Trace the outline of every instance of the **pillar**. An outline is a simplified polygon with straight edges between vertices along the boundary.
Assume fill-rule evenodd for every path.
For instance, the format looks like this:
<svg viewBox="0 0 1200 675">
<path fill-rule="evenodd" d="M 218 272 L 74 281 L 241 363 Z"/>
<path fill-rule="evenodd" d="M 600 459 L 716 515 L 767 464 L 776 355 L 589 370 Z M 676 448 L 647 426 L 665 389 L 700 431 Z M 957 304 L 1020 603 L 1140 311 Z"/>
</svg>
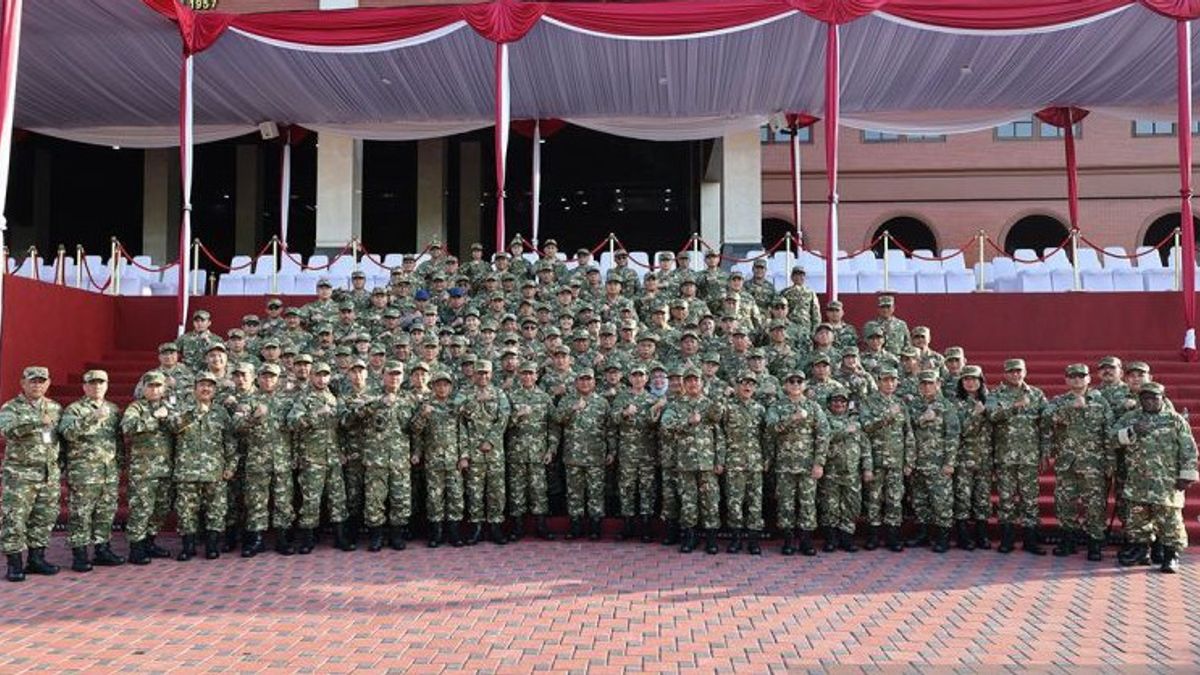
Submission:
<svg viewBox="0 0 1200 675">
<path fill-rule="evenodd" d="M 459 221 L 458 254 L 461 259 L 469 252 L 469 245 L 475 242 L 485 243 L 486 249 L 488 239 L 484 238 L 482 228 L 482 147 L 479 141 L 464 141 L 459 144 Z"/>
<path fill-rule="evenodd" d="M 726 248 L 740 252 L 757 247 L 761 244 L 762 200 L 761 143 L 759 131 L 755 129 L 724 136 L 722 140 L 721 188 L 720 205 L 722 216 L 722 233 Z"/>
<path fill-rule="evenodd" d="M 253 255 L 257 253 L 257 235 L 258 215 L 260 208 L 259 161 L 260 157 L 259 146 L 255 144 L 239 144 L 236 148 L 235 183 L 235 235 L 234 250 L 237 255 Z"/>
<path fill-rule="evenodd" d="M 342 250 L 352 237 L 361 236 L 362 141 L 341 134 L 320 133 L 317 145 L 317 183 L 315 251 L 319 253 L 336 253 Z"/>
<path fill-rule="evenodd" d="M 172 247 L 169 223 L 178 219 L 178 211 L 170 211 L 170 177 L 171 155 L 176 151 L 166 148 L 143 150 L 143 166 L 142 251 L 144 255 L 148 255 L 157 263 L 167 260 L 170 249 L 179 247 L 176 241 Z"/>
<path fill-rule="evenodd" d="M 319 9 L 324 10 L 349 9 L 356 8 L 359 4 L 359 0 L 319 0 Z"/>
<path fill-rule="evenodd" d="M 714 181 L 702 181 L 700 185 L 700 233 L 703 239 L 716 247 L 722 240 L 722 183 Z"/>
<path fill-rule="evenodd" d="M 446 141 L 440 138 L 417 141 L 417 222 L 415 247 L 410 247 L 419 252 L 432 240 L 437 239 L 445 243 L 447 234 L 445 201 L 446 185 Z"/>
</svg>

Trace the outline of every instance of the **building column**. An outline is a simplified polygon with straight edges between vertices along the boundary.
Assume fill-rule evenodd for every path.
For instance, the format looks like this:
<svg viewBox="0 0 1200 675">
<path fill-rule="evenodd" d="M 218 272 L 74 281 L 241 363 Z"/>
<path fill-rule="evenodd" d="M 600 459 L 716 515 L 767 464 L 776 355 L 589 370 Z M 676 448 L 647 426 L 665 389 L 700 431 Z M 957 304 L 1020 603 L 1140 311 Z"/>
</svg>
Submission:
<svg viewBox="0 0 1200 675">
<path fill-rule="evenodd" d="M 468 256 L 470 243 L 485 241 L 482 230 L 482 146 L 478 141 L 459 142 L 459 220 L 458 255 L 460 259 Z"/>
<path fill-rule="evenodd" d="M 446 140 L 440 138 L 417 141 L 417 221 L 415 250 L 420 251 L 432 240 L 446 241 L 446 212 L 445 203 L 446 181 Z"/>
<path fill-rule="evenodd" d="M 260 201 L 259 168 L 260 148 L 255 144 L 239 144 L 236 148 L 235 191 L 235 235 L 234 250 L 236 254 L 253 255 L 257 252 L 257 230 Z"/>
<path fill-rule="evenodd" d="M 739 254 L 761 245 L 762 199 L 762 177 L 761 146 L 759 131 L 755 129 L 725 136 L 722 140 L 721 188 L 720 203 L 722 218 L 722 237 L 727 254 Z"/>
<path fill-rule="evenodd" d="M 37 246 L 39 253 L 43 259 L 49 261 L 56 255 L 57 242 L 51 242 L 52 234 L 51 230 L 53 202 L 52 191 L 53 155 L 50 149 L 39 145 L 34 151 L 32 220 L 29 232 L 29 242 L 23 245 L 27 249 L 29 245 Z M 19 255 L 22 260 L 25 256 L 26 250 L 17 251 L 10 242 L 10 253 Z M 107 258 L 108 245 L 105 239 L 105 257 Z"/>
<path fill-rule="evenodd" d="M 723 239 L 722 232 L 722 183 L 718 181 L 701 181 L 700 186 L 700 234 L 702 239 L 715 245 Z"/>
<path fill-rule="evenodd" d="M 178 248 L 178 243 L 172 241 L 170 224 L 175 221 L 175 239 L 178 235 L 178 213 L 170 210 L 171 160 L 173 149 L 160 148 L 143 150 L 143 184 L 142 237 L 141 250 L 143 254 L 151 256 L 152 260 L 159 264 L 167 260 L 171 251 Z"/>
<path fill-rule="evenodd" d="M 337 254 L 353 237 L 361 236 L 362 168 L 362 141 L 345 135 L 321 133 L 317 145 L 317 180 L 315 253 Z"/>
<path fill-rule="evenodd" d="M 359 7 L 359 0 L 319 0 L 319 9 L 324 10 L 350 9 Z"/>
</svg>

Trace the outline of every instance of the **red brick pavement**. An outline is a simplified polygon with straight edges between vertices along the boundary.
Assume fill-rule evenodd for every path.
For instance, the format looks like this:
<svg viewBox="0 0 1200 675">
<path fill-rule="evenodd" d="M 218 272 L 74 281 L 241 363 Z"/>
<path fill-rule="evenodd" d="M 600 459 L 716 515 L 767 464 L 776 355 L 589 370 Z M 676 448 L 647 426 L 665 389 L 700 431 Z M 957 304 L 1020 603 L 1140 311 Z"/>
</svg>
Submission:
<svg viewBox="0 0 1200 675">
<path fill-rule="evenodd" d="M 82 670 L 338 672 L 392 668 L 416 672 L 469 671 L 759 671 L 842 665 L 1144 665 L 1193 670 L 1200 658 L 1200 550 L 1194 548 L 1180 575 L 1117 568 L 1112 555 L 1102 564 L 990 551 L 935 555 L 926 550 L 822 554 L 814 559 L 779 556 L 775 541 L 766 556 L 681 554 L 656 544 L 524 542 L 501 549 L 488 543 L 473 548 L 342 553 L 323 547 L 310 556 L 282 557 L 270 552 L 248 561 L 226 553 L 219 561 L 156 561 L 145 569 L 128 566 L 0 584 L 0 672 Z M 69 562 L 61 537 L 56 535 L 51 560 Z"/>
</svg>

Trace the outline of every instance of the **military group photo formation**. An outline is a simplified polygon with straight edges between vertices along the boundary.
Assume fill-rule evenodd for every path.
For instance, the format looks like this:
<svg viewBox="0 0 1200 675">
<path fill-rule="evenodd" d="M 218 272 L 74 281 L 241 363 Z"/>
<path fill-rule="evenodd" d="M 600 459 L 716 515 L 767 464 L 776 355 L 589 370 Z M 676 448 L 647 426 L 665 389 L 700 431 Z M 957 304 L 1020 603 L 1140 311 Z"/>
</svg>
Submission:
<svg viewBox="0 0 1200 675">
<path fill-rule="evenodd" d="M 389 556 L 418 540 L 428 547 L 497 546 L 494 556 L 536 555 L 536 547 L 507 546 L 526 538 L 609 539 L 681 553 L 805 556 L 844 555 L 936 555 L 952 549 L 1074 557 L 1088 570 L 1113 550 L 1117 564 L 1177 572 L 1188 541 L 1182 514 L 1185 490 L 1197 480 L 1197 446 L 1185 416 L 1136 353 L 1062 365 L 1066 393 L 1050 398 L 1028 382 L 1019 344 L 997 374 L 972 364 L 969 346 L 936 345 L 936 329 L 906 324 L 895 294 L 877 294 L 877 315 L 858 327 L 845 320 L 841 302 L 822 303 L 799 264 L 790 270 L 790 284 L 778 292 L 760 259 L 749 278 L 722 268 L 718 252 L 707 253 L 704 271 L 693 271 L 686 253 L 658 255 L 654 270 L 640 278 L 621 249 L 603 279 L 590 251 L 581 248 L 569 270 L 549 239 L 539 260 L 524 259 L 520 238 L 489 262 L 478 243 L 462 265 L 437 242 L 391 271 L 389 285 L 368 288 L 360 271 L 343 290 L 321 278 L 315 300 L 294 306 L 268 295 L 264 309 L 221 337 L 204 309 L 190 314 L 190 331 L 158 347 L 159 365 L 139 378 L 132 403 L 123 409 L 109 401 L 109 376 L 103 369 L 87 371 L 78 400 L 49 399 L 50 381 L 63 375 L 36 363 L 23 367 L 20 394 L 0 407 L 0 433 L 5 438 L 1 543 L 10 582 L 60 571 L 46 553 L 66 486 L 69 570 L 201 558 L 309 555 L 318 546 Z M 1053 471 L 1055 530 L 1040 527 L 1037 500 L 1042 471 Z M 114 550 L 112 532 L 121 494 L 127 499 L 126 550 Z M 160 534 L 173 528 L 181 537 L 170 549 Z"/>
</svg>

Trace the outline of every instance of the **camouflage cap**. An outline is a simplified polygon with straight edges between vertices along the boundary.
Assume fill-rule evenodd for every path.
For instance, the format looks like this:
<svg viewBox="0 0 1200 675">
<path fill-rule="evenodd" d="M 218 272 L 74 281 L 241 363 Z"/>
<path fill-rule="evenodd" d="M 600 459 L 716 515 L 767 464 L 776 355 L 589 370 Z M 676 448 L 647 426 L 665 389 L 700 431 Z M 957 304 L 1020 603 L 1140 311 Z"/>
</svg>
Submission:
<svg viewBox="0 0 1200 675">
<path fill-rule="evenodd" d="M 480 359 L 473 353 L 466 353 L 458 359 L 460 366 L 465 365 L 471 365 L 473 368 L 478 360 Z"/>
<path fill-rule="evenodd" d="M 890 295 L 881 295 L 877 300 L 877 307 L 890 307 L 894 306 L 895 302 L 895 298 Z"/>
<path fill-rule="evenodd" d="M 768 331 L 781 330 L 786 329 L 789 325 L 787 321 L 783 320 L 773 320 L 768 323 Z"/>
<path fill-rule="evenodd" d="M 901 358 L 916 359 L 920 357 L 920 351 L 913 347 L 905 347 L 900 350 L 900 354 Z"/>
<path fill-rule="evenodd" d="M 370 348 L 369 354 L 373 356 L 376 355 L 387 355 L 387 347 L 380 343 L 376 343 Z"/>
<path fill-rule="evenodd" d="M 673 253 L 668 251 L 664 251 L 659 253 L 657 257 L 659 261 L 670 260 L 674 260 L 675 257 Z"/>
<path fill-rule="evenodd" d="M 246 333 L 242 329 L 238 328 L 233 328 L 228 331 L 227 335 L 227 339 L 246 339 Z"/>
<path fill-rule="evenodd" d="M 1024 360 L 1019 358 L 1014 358 L 1005 360 L 1004 365 L 1004 371 L 1025 370 L 1026 368 L 1026 364 Z"/>
<path fill-rule="evenodd" d="M 254 314 L 247 314 L 242 317 L 241 321 L 243 325 L 248 324 L 259 324 L 260 320 L 258 316 Z"/>
<path fill-rule="evenodd" d="M 698 333 L 693 330 L 685 330 L 681 336 L 681 340 L 686 339 L 691 339 L 699 341 L 699 337 Z"/>
<path fill-rule="evenodd" d="M 315 359 L 309 354 L 305 353 L 301 353 L 296 355 L 293 361 L 294 364 L 313 364 Z"/>
<path fill-rule="evenodd" d="M 702 378 L 703 375 L 701 370 L 693 366 L 694 367 L 687 367 L 683 369 L 682 374 L 683 378 Z"/>
<path fill-rule="evenodd" d="M 615 325 L 611 323 L 603 323 L 600 328 L 599 335 L 616 335 L 617 331 Z"/>
<path fill-rule="evenodd" d="M 965 353 L 962 347 L 957 346 L 947 347 L 944 353 L 945 360 L 955 359 L 962 360 L 965 358 Z"/>
<path fill-rule="evenodd" d="M 321 277 L 316 284 L 319 289 L 321 287 L 332 288 L 332 284 L 329 278 L 325 277 Z"/>
<path fill-rule="evenodd" d="M 964 366 L 960 374 L 962 378 L 970 377 L 982 380 L 983 378 L 983 373 L 982 368 L 976 365 L 968 365 Z"/>
<path fill-rule="evenodd" d="M 402 361 L 394 360 L 390 360 L 385 363 L 384 372 L 389 374 L 402 373 L 404 372 L 405 366 Z"/>
<path fill-rule="evenodd" d="M 714 351 L 706 354 L 701 359 L 702 363 L 709 364 L 718 364 L 718 365 L 722 362 L 722 358 L 719 353 Z"/>
<path fill-rule="evenodd" d="M 819 354 L 811 359 L 810 363 L 814 366 L 823 364 L 827 366 L 831 365 L 831 361 L 829 356 L 825 354 Z"/>
<path fill-rule="evenodd" d="M 318 362 L 313 365 L 312 373 L 317 374 L 331 374 L 332 370 L 331 366 L 325 362 Z"/>
<path fill-rule="evenodd" d="M 49 380 L 49 369 L 43 366 L 29 366 L 24 369 L 22 373 L 22 377 L 24 380 L 45 379 Z"/>
<path fill-rule="evenodd" d="M 398 319 L 402 318 L 401 312 L 396 308 L 387 308 L 383 313 L 383 317 L 386 319 Z"/>
<path fill-rule="evenodd" d="M 847 389 L 840 383 L 834 382 L 830 387 L 826 394 L 826 398 L 829 402 L 836 398 L 839 398 L 849 400 L 849 395 Z"/>
<path fill-rule="evenodd" d="M 1088 366 L 1086 364 L 1078 363 L 1067 365 L 1065 371 L 1065 375 L 1069 377 L 1072 376 L 1088 376 L 1090 373 Z"/>
<path fill-rule="evenodd" d="M 281 345 L 281 356 L 290 356 L 295 357 L 297 354 L 297 349 L 289 343 Z"/>
<path fill-rule="evenodd" d="M 196 310 L 192 315 L 192 320 L 202 319 L 207 320 L 211 319 L 211 314 L 206 310 L 200 309 L 202 310 Z"/>
<path fill-rule="evenodd" d="M 766 357 L 765 350 L 758 347 L 748 349 L 747 356 L 748 359 L 765 359 Z"/>
<path fill-rule="evenodd" d="M 366 370 L 368 366 L 366 362 L 361 359 L 356 359 L 350 364 L 349 368 L 350 370 L 361 369 Z"/>
<path fill-rule="evenodd" d="M 744 280 L 744 273 L 740 270 L 731 270 L 729 277 L 731 281 L 735 279 Z"/>
<path fill-rule="evenodd" d="M 365 279 L 367 274 L 361 270 L 356 270 L 352 272 L 351 277 L 353 279 Z"/>
<path fill-rule="evenodd" d="M 645 366 L 641 365 L 635 365 L 629 368 L 628 373 L 630 376 L 637 374 L 648 375 L 648 370 Z"/>
<path fill-rule="evenodd" d="M 372 289 L 371 294 L 373 296 L 385 296 L 389 293 L 387 287 L 377 286 Z"/>
<path fill-rule="evenodd" d="M 747 370 L 743 370 L 738 374 L 737 381 L 739 382 L 750 381 L 756 383 L 758 382 L 758 376 L 752 371 Z"/>
<path fill-rule="evenodd" d="M 215 351 L 222 351 L 226 352 L 228 351 L 226 346 L 223 342 L 217 341 L 210 344 L 205 351 L 206 354 Z"/>
<path fill-rule="evenodd" d="M 218 377 L 210 371 L 202 371 L 195 376 L 194 383 L 197 384 L 204 382 L 209 382 L 216 385 L 219 381 Z"/>
<path fill-rule="evenodd" d="M 843 310 L 843 306 L 842 302 L 837 300 L 829 301 L 824 309 L 828 310 Z"/>
<path fill-rule="evenodd" d="M 587 330 L 583 329 L 580 329 L 573 332 L 572 337 L 572 341 L 589 341 L 593 338 Z"/>
<path fill-rule="evenodd" d="M 730 334 L 732 336 L 745 336 L 750 335 L 744 325 L 740 324 L 737 324 L 732 327 Z"/>
<path fill-rule="evenodd" d="M 789 306 L 789 303 L 786 297 L 781 296 L 777 296 L 771 300 L 771 306 L 777 308 L 785 308 Z"/>
<path fill-rule="evenodd" d="M 940 381 L 937 372 L 932 370 L 921 370 L 918 377 L 920 383 L 936 383 Z"/>
<path fill-rule="evenodd" d="M 930 335 L 930 329 L 925 326 L 918 326 L 913 328 L 911 332 L 911 337 L 923 337 L 928 338 Z"/>
<path fill-rule="evenodd" d="M 279 308 L 283 306 L 283 301 L 278 298 L 272 298 L 267 302 L 266 306 L 269 308 Z"/>
<path fill-rule="evenodd" d="M 1155 382 L 1149 382 L 1141 384 L 1138 391 L 1139 396 L 1153 395 L 1160 396 L 1164 396 L 1166 389 L 1161 383 Z"/>
<path fill-rule="evenodd" d="M 474 368 L 476 372 L 486 372 L 490 373 L 493 372 L 493 363 L 489 360 L 479 359 L 474 362 Z"/>
<path fill-rule="evenodd" d="M 885 337 L 882 328 L 873 325 L 865 331 L 865 336 L 867 339 L 876 338 L 881 338 Z"/>
<path fill-rule="evenodd" d="M 892 368 L 880 368 L 878 376 L 880 380 L 889 378 L 893 379 L 897 379 L 899 377 L 897 369 Z"/>
<path fill-rule="evenodd" d="M 806 275 L 806 271 L 804 267 L 799 265 L 794 265 L 791 271 L 791 276 L 800 275 Z"/>
<path fill-rule="evenodd" d="M 575 376 L 575 380 L 584 379 L 594 379 L 595 377 L 594 371 L 590 368 L 585 368 L 578 371 Z"/>
<path fill-rule="evenodd" d="M 343 345 L 336 348 L 334 352 L 335 357 L 348 357 L 354 355 L 354 350 L 350 347 L 346 345 Z"/>
<path fill-rule="evenodd" d="M 784 381 L 798 380 L 802 381 L 806 380 L 806 376 L 802 369 L 795 369 L 785 374 Z"/>
<path fill-rule="evenodd" d="M 847 357 L 858 357 L 860 354 L 858 347 L 854 346 L 850 346 L 844 348 L 841 355 L 844 360 Z"/>
<path fill-rule="evenodd" d="M 539 367 L 537 363 L 532 361 L 526 361 L 521 364 L 520 368 L 520 372 L 529 372 L 536 373 L 539 371 Z"/>
<path fill-rule="evenodd" d="M 142 380 L 143 386 L 160 385 L 164 385 L 166 382 L 166 375 L 160 371 L 152 370 L 143 375 Z"/>
<path fill-rule="evenodd" d="M 158 353 L 161 354 L 165 353 L 178 352 L 178 347 L 175 342 L 164 342 L 158 346 Z"/>
<path fill-rule="evenodd" d="M 657 344 L 660 338 L 654 334 L 646 333 L 639 336 L 637 340 L 640 344 L 640 342 L 648 341 Z"/>
<path fill-rule="evenodd" d="M 411 369 L 413 373 L 414 372 L 419 371 L 430 372 L 430 368 L 429 364 L 424 361 L 418 361 L 413 364 Z"/>
<path fill-rule="evenodd" d="M 284 316 L 302 316 L 302 313 L 300 309 L 296 307 L 288 307 L 283 311 Z"/>
<path fill-rule="evenodd" d="M 279 365 L 271 363 L 267 363 L 260 366 L 258 370 L 258 376 L 267 375 L 279 376 L 282 375 L 282 370 Z"/>
<path fill-rule="evenodd" d="M 430 383 L 433 384 L 442 381 L 453 383 L 453 379 L 449 371 L 442 369 L 438 369 L 430 374 Z"/>
<path fill-rule="evenodd" d="M 761 258 L 754 261 L 752 265 L 753 268 L 767 268 L 767 261 Z"/>
<path fill-rule="evenodd" d="M 251 376 L 255 374 L 256 370 L 254 364 L 249 362 L 240 362 L 235 364 L 231 370 L 232 373 L 239 373 Z"/>
<path fill-rule="evenodd" d="M 1106 356 L 1099 360 L 1098 368 L 1104 368 L 1109 367 L 1116 368 L 1120 368 L 1122 365 L 1121 359 L 1115 356 Z"/>
<path fill-rule="evenodd" d="M 550 351 L 551 355 L 557 356 L 558 355 L 570 355 L 570 350 L 564 345 L 560 344 L 553 347 Z"/>
<path fill-rule="evenodd" d="M 1126 371 L 1142 372 L 1148 374 L 1151 372 L 1150 366 L 1146 363 L 1142 361 L 1130 361 L 1125 367 Z"/>
<path fill-rule="evenodd" d="M 823 330 L 833 332 L 834 330 L 832 325 L 828 323 L 820 323 L 816 328 L 814 332 L 819 332 Z"/>
</svg>

